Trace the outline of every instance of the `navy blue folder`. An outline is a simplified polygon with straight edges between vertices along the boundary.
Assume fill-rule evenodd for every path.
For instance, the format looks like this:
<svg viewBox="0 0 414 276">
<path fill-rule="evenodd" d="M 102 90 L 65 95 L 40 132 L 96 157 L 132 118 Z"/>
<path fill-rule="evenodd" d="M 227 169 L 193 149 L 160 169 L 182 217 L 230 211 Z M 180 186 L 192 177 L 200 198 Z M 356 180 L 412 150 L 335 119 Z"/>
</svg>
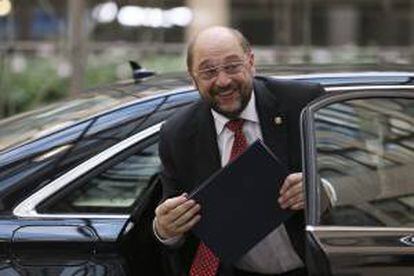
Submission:
<svg viewBox="0 0 414 276">
<path fill-rule="evenodd" d="M 236 261 L 267 235 L 281 224 L 293 213 L 289 210 L 283 210 L 278 203 L 279 190 L 285 178 L 288 174 L 288 170 L 266 146 L 262 141 L 258 140 L 251 145 L 235 160 L 211 176 L 192 192 L 189 197 L 195 199 L 201 206 L 201 221 L 194 227 L 193 231 L 224 263 L 231 264 Z"/>
</svg>

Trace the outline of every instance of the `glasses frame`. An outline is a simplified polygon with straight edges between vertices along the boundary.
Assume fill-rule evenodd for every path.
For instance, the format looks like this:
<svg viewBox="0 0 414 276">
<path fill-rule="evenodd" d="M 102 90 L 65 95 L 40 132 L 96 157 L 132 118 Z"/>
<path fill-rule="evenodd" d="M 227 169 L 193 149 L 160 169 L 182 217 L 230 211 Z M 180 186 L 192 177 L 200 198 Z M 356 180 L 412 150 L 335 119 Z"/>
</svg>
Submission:
<svg viewBox="0 0 414 276">
<path fill-rule="evenodd" d="M 241 72 L 245 68 L 245 64 L 249 60 L 245 58 L 242 60 L 238 61 L 234 61 L 223 64 L 218 65 L 209 67 L 205 69 L 199 70 L 196 72 L 196 76 L 197 76 L 201 79 L 207 81 L 217 78 L 221 71 L 223 71 L 228 75 L 235 75 Z M 235 71 L 233 71 L 230 69 L 226 69 L 226 67 L 234 66 L 236 65 L 241 67 Z M 205 75 L 205 74 L 210 71 L 215 71 L 211 76 Z"/>
</svg>

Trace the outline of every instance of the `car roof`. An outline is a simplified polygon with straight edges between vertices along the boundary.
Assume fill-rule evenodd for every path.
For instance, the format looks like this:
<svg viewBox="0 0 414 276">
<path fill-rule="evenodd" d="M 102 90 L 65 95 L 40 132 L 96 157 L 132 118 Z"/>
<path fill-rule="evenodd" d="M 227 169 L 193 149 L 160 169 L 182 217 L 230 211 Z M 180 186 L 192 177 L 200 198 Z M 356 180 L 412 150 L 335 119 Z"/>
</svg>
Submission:
<svg viewBox="0 0 414 276">
<path fill-rule="evenodd" d="M 12 117 L 0 120 L 0 153 L 6 150 L 28 142 L 62 129 L 81 121 L 141 100 L 159 96 L 169 93 L 174 93 L 187 90 L 194 90 L 187 75 L 181 72 L 156 75 L 138 82 L 130 80 L 87 90 L 75 99 L 67 99 Z M 291 65 L 287 66 L 273 65 L 257 66 L 258 75 L 266 76 L 283 79 L 291 79 L 303 81 L 320 83 L 326 87 L 334 86 L 365 85 L 399 85 L 414 84 L 414 71 L 410 71 L 408 66 L 392 65 L 385 66 L 363 65 L 329 65 Z"/>
<path fill-rule="evenodd" d="M 178 91 L 188 90 L 191 83 L 183 74 L 167 74 L 154 77 L 137 84 L 132 81 L 127 81 L 87 90 L 78 97 L 73 99 L 64 99 L 58 102 L 45 106 L 14 116 L 0 120 L 0 153 L 5 150 L 23 144 L 67 127 L 81 121 L 139 101 Z"/>
<path fill-rule="evenodd" d="M 320 73 L 342 73 L 346 72 L 348 73 L 373 72 L 409 72 L 414 73 L 412 66 L 407 64 L 379 64 L 375 63 L 369 64 L 334 64 L 331 63 L 327 64 L 301 64 L 279 65 L 274 65 L 270 64 L 266 65 L 261 65 L 257 66 L 258 71 L 262 74 L 267 75 L 276 75 L 274 74 L 283 75 L 311 74 Z"/>
<path fill-rule="evenodd" d="M 330 64 L 310 65 L 299 65 L 279 66 L 264 65 L 257 68 L 261 75 L 284 79 L 290 79 L 307 81 L 319 83 L 326 87 L 334 86 L 377 85 L 401 85 L 414 84 L 414 71 L 412 67 L 407 65 L 385 65 L 371 64 L 359 65 L 355 64 L 343 65 Z"/>
<path fill-rule="evenodd" d="M 26 189 L 20 190 L 15 187 L 28 187 L 32 189 L 45 185 L 62 174 L 100 152 L 155 124 L 159 124 L 170 116 L 180 107 L 189 104 L 200 97 L 184 73 L 177 74 L 164 74 L 148 78 L 136 83 L 132 81 L 128 81 L 100 87 L 84 92 L 80 98 L 66 100 L 20 115 L 0 121 L 0 147 L 9 140 L 9 145 L 0 150 L 0 189 L 2 196 L 0 200 L 0 206 L 5 210 L 10 210 L 16 197 L 24 198 Z M 284 74 L 276 67 L 271 71 L 264 72 L 259 68 L 258 75 L 265 75 L 279 78 L 291 78 L 324 83 L 325 87 L 330 86 L 327 90 L 340 89 L 345 85 L 355 83 L 355 77 L 361 76 L 357 84 L 366 83 L 369 79 L 370 88 L 374 84 L 371 78 L 378 78 L 375 72 L 354 74 L 350 71 L 343 71 L 326 74 L 311 70 L 307 73 L 298 70 L 295 75 Z M 390 87 L 400 87 L 401 79 L 392 79 L 393 83 Z M 412 78 L 405 72 L 393 71 L 397 77 L 402 74 L 404 78 Z M 352 89 L 357 87 L 352 86 L 346 89 Z"/>
</svg>

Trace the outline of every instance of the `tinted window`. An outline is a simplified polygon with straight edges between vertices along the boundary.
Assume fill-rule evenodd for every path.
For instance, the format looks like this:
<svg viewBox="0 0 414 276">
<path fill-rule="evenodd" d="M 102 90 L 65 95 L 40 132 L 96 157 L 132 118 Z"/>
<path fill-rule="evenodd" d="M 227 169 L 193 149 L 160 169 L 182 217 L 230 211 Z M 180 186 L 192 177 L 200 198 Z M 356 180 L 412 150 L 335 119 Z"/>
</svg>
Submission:
<svg viewBox="0 0 414 276">
<path fill-rule="evenodd" d="M 405 227 L 414 225 L 413 201 L 414 197 L 414 186 L 412 182 L 414 175 L 414 100 L 408 99 L 398 99 L 372 98 L 353 100 L 334 104 L 323 108 L 317 111 L 314 116 L 316 131 L 317 165 L 319 176 L 328 181 L 336 198 L 335 204 L 327 216 L 321 222 L 326 225 L 387 226 L 398 226 Z"/>
<path fill-rule="evenodd" d="M 71 100 L 66 99 L 61 102 L 49 105 L 45 107 L 0 121 L 0 150 L 3 150 L 11 146 L 34 139 L 63 128 L 90 116 L 110 109 L 118 105 L 135 100 L 135 97 L 126 95 L 115 91 L 104 90 L 96 94 L 83 94 L 82 97 Z"/>
<path fill-rule="evenodd" d="M 55 196 L 41 205 L 38 209 L 43 213 L 105 213 L 126 214 L 132 209 L 135 201 L 144 195 L 152 179 L 156 176 L 160 169 L 160 160 L 158 156 L 158 143 L 153 143 L 121 160 L 114 162 L 108 167 L 96 174 L 92 174 L 71 187 L 66 189 L 57 196 Z"/>
<path fill-rule="evenodd" d="M 195 98 L 196 93 L 187 93 L 194 96 L 188 96 L 186 91 L 179 96 L 159 97 L 127 105 L 77 124 L 68 127 L 8 152 L 3 152 L 0 156 L 0 212 L 10 212 L 16 201 L 24 199 L 27 195 L 27 190 L 35 190 L 45 185 L 79 164 L 111 146 L 144 129 L 168 118 L 182 106 L 189 103 Z"/>
</svg>

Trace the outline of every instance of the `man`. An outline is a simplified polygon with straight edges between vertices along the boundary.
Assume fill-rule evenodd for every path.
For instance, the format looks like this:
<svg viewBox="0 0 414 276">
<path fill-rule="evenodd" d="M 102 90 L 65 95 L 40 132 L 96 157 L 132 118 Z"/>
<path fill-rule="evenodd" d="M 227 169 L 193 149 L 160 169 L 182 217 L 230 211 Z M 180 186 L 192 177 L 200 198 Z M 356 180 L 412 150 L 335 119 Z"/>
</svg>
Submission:
<svg viewBox="0 0 414 276">
<path fill-rule="evenodd" d="M 163 166 L 162 176 L 164 201 L 157 207 L 154 222 L 154 231 L 159 240 L 174 251 L 180 256 L 181 275 L 304 275 L 304 200 L 301 167 L 299 120 L 301 109 L 322 92 L 321 86 L 293 82 L 277 81 L 261 77 L 254 77 L 255 73 L 254 55 L 246 39 L 236 30 L 223 27 L 211 27 L 198 34 L 188 47 L 187 58 L 188 72 L 203 99 L 171 118 L 162 128 L 159 151 Z M 298 211 L 291 218 L 267 236 L 231 267 L 220 266 L 219 261 L 210 250 L 191 233 L 191 229 L 201 218 L 202 206 L 187 198 L 187 194 L 233 158 L 233 150 L 243 144 L 249 144 L 260 137 L 288 167 L 291 173 L 283 182 L 278 200 L 282 207 Z M 234 122 L 238 124 L 239 133 L 229 126 Z"/>
</svg>

